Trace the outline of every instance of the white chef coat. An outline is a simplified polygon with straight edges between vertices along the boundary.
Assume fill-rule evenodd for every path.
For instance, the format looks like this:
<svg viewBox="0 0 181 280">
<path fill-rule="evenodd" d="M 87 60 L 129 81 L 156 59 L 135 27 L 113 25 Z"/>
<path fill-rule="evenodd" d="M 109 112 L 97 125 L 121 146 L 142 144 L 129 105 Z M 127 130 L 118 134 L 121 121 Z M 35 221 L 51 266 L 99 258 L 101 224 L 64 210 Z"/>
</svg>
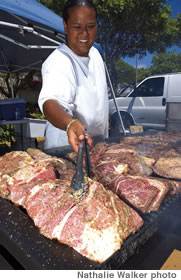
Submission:
<svg viewBox="0 0 181 280">
<path fill-rule="evenodd" d="M 45 61 L 42 66 L 42 73 L 43 83 L 38 102 L 40 108 L 43 114 L 43 105 L 45 101 L 52 99 L 56 101 L 64 107 L 64 108 L 73 118 L 78 119 L 83 123 L 89 135 L 93 137 L 96 136 L 101 136 L 108 137 L 108 104 L 107 85 L 104 64 L 100 54 L 96 48 L 92 47 L 89 52 L 89 61 L 85 61 L 74 53 L 71 49 L 64 44 L 61 44 Z M 57 128 L 48 122 L 47 122 L 45 138 L 45 149 L 56 147 L 60 147 L 68 145 L 68 138 L 65 131 Z"/>
</svg>

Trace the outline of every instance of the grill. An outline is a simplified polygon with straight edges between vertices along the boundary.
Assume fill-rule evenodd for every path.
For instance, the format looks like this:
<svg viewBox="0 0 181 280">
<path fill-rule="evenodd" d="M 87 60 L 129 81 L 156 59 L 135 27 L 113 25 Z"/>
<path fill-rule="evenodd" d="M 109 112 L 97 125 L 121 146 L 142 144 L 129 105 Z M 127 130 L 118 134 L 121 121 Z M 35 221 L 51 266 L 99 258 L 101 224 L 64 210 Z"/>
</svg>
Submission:
<svg viewBox="0 0 181 280">
<path fill-rule="evenodd" d="M 121 249 L 116 252 L 108 259 L 104 263 L 100 264 L 93 262 L 82 256 L 69 246 L 60 243 L 56 240 L 50 240 L 40 234 L 38 228 L 36 228 L 24 209 L 20 207 L 17 207 L 7 200 L 0 198 L 0 243 L 19 264 L 25 269 L 38 269 L 75 270 L 120 269 L 159 269 L 164 261 L 169 256 L 169 251 L 159 252 L 159 261 L 157 255 L 154 255 L 152 251 L 152 244 L 155 245 L 155 238 L 158 238 L 158 243 L 160 240 L 160 235 L 163 243 L 168 238 L 169 234 L 173 234 L 175 229 L 176 234 L 181 235 L 181 224 L 179 214 L 181 206 L 181 195 L 174 195 L 169 201 L 162 204 L 159 211 L 142 215 L 144 220 L 144 224 L 140 230 L 136 233 L 131 235 L 124 243 Z M 64 149 L 64 151 L 58 150 L 45 151 L 50 154 L 60 156 L 65 156 L 63 155 L 69 151 Z M 181 239 L 179 244 L 177 240 L 177 249 L 181 249 Z M 116 142 L 119 140 L 115 139 L 108 140 L 112 142 Z M 151 253 L 152 257 L 148 258 Z M 178 212 L 178 216 L 174 215 Z"/>
<path fill-rule="evenodd" d="M 162 205 L 159 211 L 143 215 L 144 222 L 145 222 L 141 229 L 127 239 L 121 249 L 116 252 L 108 259 L 104 263 L 100 264 L 93 262 L 82 256 L 73 249 L 66 245 L 62 244 L 55 240 L 50 240 L 39 234 L 39 229 L 35 227 L 32 220 L 28 216 L 24 210 L 13 205 L 12 203 L 1 198 L 0 201 L 0 238 L 2 246 L 21 264 L 24 269 L 44 269 L 73 270 L 112 269 L 110 270 L 121 268 L 132 255 L 139 259 L 139 251 L 143 246 L 153 235 L 158 230 L 159 226 L 160 218 L 166 217 L 163 213 L 168 212 L 170 208 L 175 207 L 181 203 L 181 197 L 177 195 L 168 202 Z M 170 216 L 170 221 L 166 220 L 167 225 L 174 218 Z M 169 235 L 169 230 L 167 227 L 167 231 Z M 177 219 L 174 217 L 176 223 Z"/>
</svg>

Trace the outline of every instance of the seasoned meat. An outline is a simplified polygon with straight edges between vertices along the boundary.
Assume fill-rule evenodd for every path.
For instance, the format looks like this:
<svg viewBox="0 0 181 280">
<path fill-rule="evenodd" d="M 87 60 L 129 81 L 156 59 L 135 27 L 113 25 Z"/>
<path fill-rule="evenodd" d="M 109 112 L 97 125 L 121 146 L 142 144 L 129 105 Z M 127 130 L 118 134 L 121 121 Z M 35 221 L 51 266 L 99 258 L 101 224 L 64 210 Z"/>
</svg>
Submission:
<svg viewBox="0 0 181 280">
<path fill-rule="evenodd" d="M 160 176 L 168 178 L 179 179 L 181 179 L 181 157 L 160 157 L 153 166 L 153 168 L 154 172 Z"/>
<path fill-rule="evenodd" d="M 5 174 L 1 176 L 0 177 L 0 197 L 7 199 L 8 199 L 9 193 L 9 191 L 7 187 L 7 181 L 10 177 L 6 174 Z"/>
<path fill-rule="evenodd" d="M 28 154 L 36 161 L 46 161 L 50 163 L 54 167 L 57 172 L 61 173 L 62 170 L 65 170 L 70 168 L 74 168 L 74 165 L 69 161 L 65 159 L 54 156 L 49 155 L 45 153 L 39 149 L 32 148 L 28 148 L 27 151 Z"/>
<path fill-rule="evenodd" d="M 33 220 L 36 226 L 40 227 L 42 233 L 47 237 L 53 239 L 52 232 L 55 225 L 62 220 L 68 210 L 72 208 L 76 204 L 76 200 L 74 198 L 71 194 L 69 186 L 71 184 L 67 181 L 57 179 L 53 181 L 50 180 L 45 182 L 35 182 L 34 187 L 30 189 L 26 196 L 24 205 L 29 215 Z"/>
<path fill-rule="evenodd" d="M 28 164 L 22 167 L 22 168 L 10 173 L 0 176 L 0 196 L 8 199 L 9 193 L 10 188 L 11 190 L 11 186 L 13 187 L 17 185 L 29 183 L 29 182 L 39 180 L 43 180 L 56 179 L 56 175 L 55 174 L 54 169 L 51 165 L 46 162 L 34 162 L 34 164 Z"/>
<path fill-rule="evenodd" d="M 95 173 L 100 171 L 96 171 L 98 165 L 100 170 L 100 167 L 101 162 L 104 162 L 104 168 L 105 170 L 106 161 L 108 166 L 112 163 L 109 162 L 118 162 L 123 165 L 121 166 L 127 166 L 127 170 L 122 172 L 123 174 L 127 173 L 131 175 L 139 175 L 148 176 L 152 174 L 152 165 L 155 161 L 149 158 L 144 157 L 139 155 L 137 152 L 136 147 L 130 146 L 132 145 L 116 144 L 109 144 L 111 145 L 107 145 L 105 149 L 102 149 L 103 153 L 99 153 L 99 158 L 97 155 L 93 155 L 96 160 L 91 160 L 93 168 L 95 171 Z M 97 150 L 96 147 L 95 150 Z"/>
<path fill-rule="evenodd" d="M 0 195 L 12 201 L 15 205 L 24 207 L 42 234 L 48 238 L 55 239 L 72 247 L 84 256 L 99 263 L 103 262 L 122 246 L 125 239 L 140 228 L 143 224 L 142 218 L 131 208 L 122 201 L 112 191 L 106 190 L 102 184 L 89 179 L 87 193 L 81 198 L 74 197 L 70 184 L 72 177 L 74 173 L 74 169 L 69 169 L 60 167 L 60 174 L 59 179 L 56 179 L 55 170 L 55 163 L 61 162 L 57 159 L 47 155 L 40 151 L 29 149 L 31 156 L 27 154 L 31 161 L 27 161 L 19 167 L 1 175 L 0 180 Z M 109 171 L 116 174 L 127 170 L 127 165 L 114 160 L 109 166 Z M 105 174 L 108 167 L 107 165 L 105 169 Z M 105 164 L 102 162 L 102 169 Z"/>
<path fill-rule="evenodd" d="M 18 205 L 23 206 L 36 225 L 40 230 L 41 234 L 51 239 L 57 239 L 61 242 L 71 246 L 81 254 L 94 261 L 101 263 L 109 257 L 122 246 L 125 239 L 131 234 L 138 230 L 143 224 L 142 218 L 132 209 L 118 198 L 118 196 L 107 190 L 100 183 L 89 180 L 88 191 L 83 197 L 78 199 L 73 196 L 69 181 L 57 179 L 58 180 L 40 180 L 9 187 L 11 201 Z"/>
<path fill-rule="evenodd" d="M 149 210 L 150 211 L 157 211 L 159 208 L 162 202 L 167 194 L 169 190 L 169 183 L 166 181 L 162 180 L 158 178 L 153 178 L 149 177 L 151 178 L 144 178 L 150 185 L 150 187 L 155 187 L 159 190 L 158 191 L 157 195 L 152 204 Z"/>
<path fill-rule="evenodd" d="M 174 195 L 180 193 L 181 193 L 181 181 L 177 181 L 165 179 L 163 179 L 161 180 L 167 181 L 167 182 L 169 186 L 169 190 L 167 194 L 165 199 L 168 200 Z"/>
<path fill-rule="evenodd" d="M 102 184 L 106 186 L 109 181 L 110 183 L 110 177 L 118 175 L 123 175 L 127 174 L 128 170 L 128 166 L 127 164 L 123 164 L 118 161 L 114 160 L 116 161 L 111 160 L 113 161 L 102 161 L 93 168 L 93 173 L 97 181 L 101 182 Z"/>
<path fill-rule="evenodd" d="M 28 183 L 32 181 L 39 180 L 57 179 L 56 178 L 54 168 L 49 164 L 45 162 L 35 162 L 34 164 L 30 164 L 25 166 L 17 171 L 12 175 L 8 181 L 9 186 L 10 185 L 15 184 Z"/>
<path fill-rule="evenodd" d="M 122 246 L 124 240 L 131 234 L 139 229 L 142 225 L 143 221 L 139 215 L 132 209 L 123 202 L 114 194 L 110 191 L 106 191 L 100 183 L 90 181 L 88 192 L 77 205 L 67 212 L 63 219 L 54 229 L 52 235 L 60 241 L 71 246 L 80 253 L 85 256 L 94 261 L 101 263 L 109 257 Z"/>
<path fill-rule="evenodd" d="M 124 137 L 126 138 L 121 139 L 121 143 L 133 144 L 144 143 L 148 143 L 159 144 L 157 145 L 161 144 L 161 145 L 165 143 L 167 146 L 168 142 L 170 144 L 175 144 L 175 143 L 180 141 L 181 137 L 181 132 L 177 131 L 159 131 L 148 135 L 138 136 Z"/>
<path fill-rule="evenodd" d="M 12 151 L 12 152 L 4 154 L 4 155 L 0 157 L 0 175 L 6 174 L 12 172 L 21 168 L 27 164 L 30 164 L 34 162 L 31 156 L 27 153 L 23 151 Z"/>
<path fill-rule="evenodd" d="M 122 176 L 116 175 L 118 176 L 114 176 L 112 180 L 107 186 L 109 189 L 116 193 L 125 200 L 132 204 L 135 207 L 140 210 L 144 213 L 150 212 L 152 210 L 152 206 L 159 192 L 157 188 L 152 184 L 151 186 L 150 183 L 147 179 L 142 177 Z"/>
<path fill-rule="evenodd" d="M 108 146 L 109 145 L 104 142 L 99 142 L 101 143 L 97 143 L 93 148 L 91 151 L 91 163 L 94 164 L 98 159 L 99 161 L 100 156 L 104 154 L 108 147 Z"/>
</svg>

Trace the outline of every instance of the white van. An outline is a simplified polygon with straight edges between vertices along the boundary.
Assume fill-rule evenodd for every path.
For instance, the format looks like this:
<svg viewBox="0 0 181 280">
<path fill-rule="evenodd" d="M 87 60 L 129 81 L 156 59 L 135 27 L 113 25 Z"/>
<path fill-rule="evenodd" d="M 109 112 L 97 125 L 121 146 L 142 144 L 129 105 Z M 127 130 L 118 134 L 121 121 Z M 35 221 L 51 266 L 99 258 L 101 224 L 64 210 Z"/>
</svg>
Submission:
<svg viewBox="0 0 181 280">
<path fill-rule="evenodd" d="M 166 124 L 166 104 L 169 102 L 181 102 L 181 72 L 177 73 L 173 73 L 153 76 L 148 77 L 138 84 L 137 87 L 125 96 L 120 97 L 116 97 L 116 101 L 117 105 L 122 117 L 124 125 L 126 129 L 131 125 L 141 125 L 145 128 L 164 129 Z M 118 129 L 120 126 L 120 119 L 117 112 L 115 104 L 114 99 L 109 99 L 109 111 L 111 123 L 111 130 Z"/>
</svg>

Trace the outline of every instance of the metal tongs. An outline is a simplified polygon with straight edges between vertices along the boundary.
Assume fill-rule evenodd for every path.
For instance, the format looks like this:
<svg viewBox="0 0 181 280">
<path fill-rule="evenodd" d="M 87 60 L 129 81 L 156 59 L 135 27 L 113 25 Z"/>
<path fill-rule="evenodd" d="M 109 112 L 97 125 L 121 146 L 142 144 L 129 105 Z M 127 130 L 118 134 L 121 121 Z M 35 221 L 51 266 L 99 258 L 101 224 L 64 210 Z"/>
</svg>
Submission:
<svg viewBox="0 0 181 280">
<path fill-rule="evenodd" d="M 89 148 L 86 139 L 85 139 L 80 143 L 79 147 L 77 161 L 75 173 L 72 179 L 70 186 L 73 190 L 72 194 L 76 197 L 79 198 L 83 196 L 86 192 L 88 187 L 88 177 L 92 176 L 90 174 L 91 166 L 90 159 Z M 83 164 L 84 152 L 85 150 L 85 156 L 86 170 L 86 174 L 83 169 Z"/>
</svg>

